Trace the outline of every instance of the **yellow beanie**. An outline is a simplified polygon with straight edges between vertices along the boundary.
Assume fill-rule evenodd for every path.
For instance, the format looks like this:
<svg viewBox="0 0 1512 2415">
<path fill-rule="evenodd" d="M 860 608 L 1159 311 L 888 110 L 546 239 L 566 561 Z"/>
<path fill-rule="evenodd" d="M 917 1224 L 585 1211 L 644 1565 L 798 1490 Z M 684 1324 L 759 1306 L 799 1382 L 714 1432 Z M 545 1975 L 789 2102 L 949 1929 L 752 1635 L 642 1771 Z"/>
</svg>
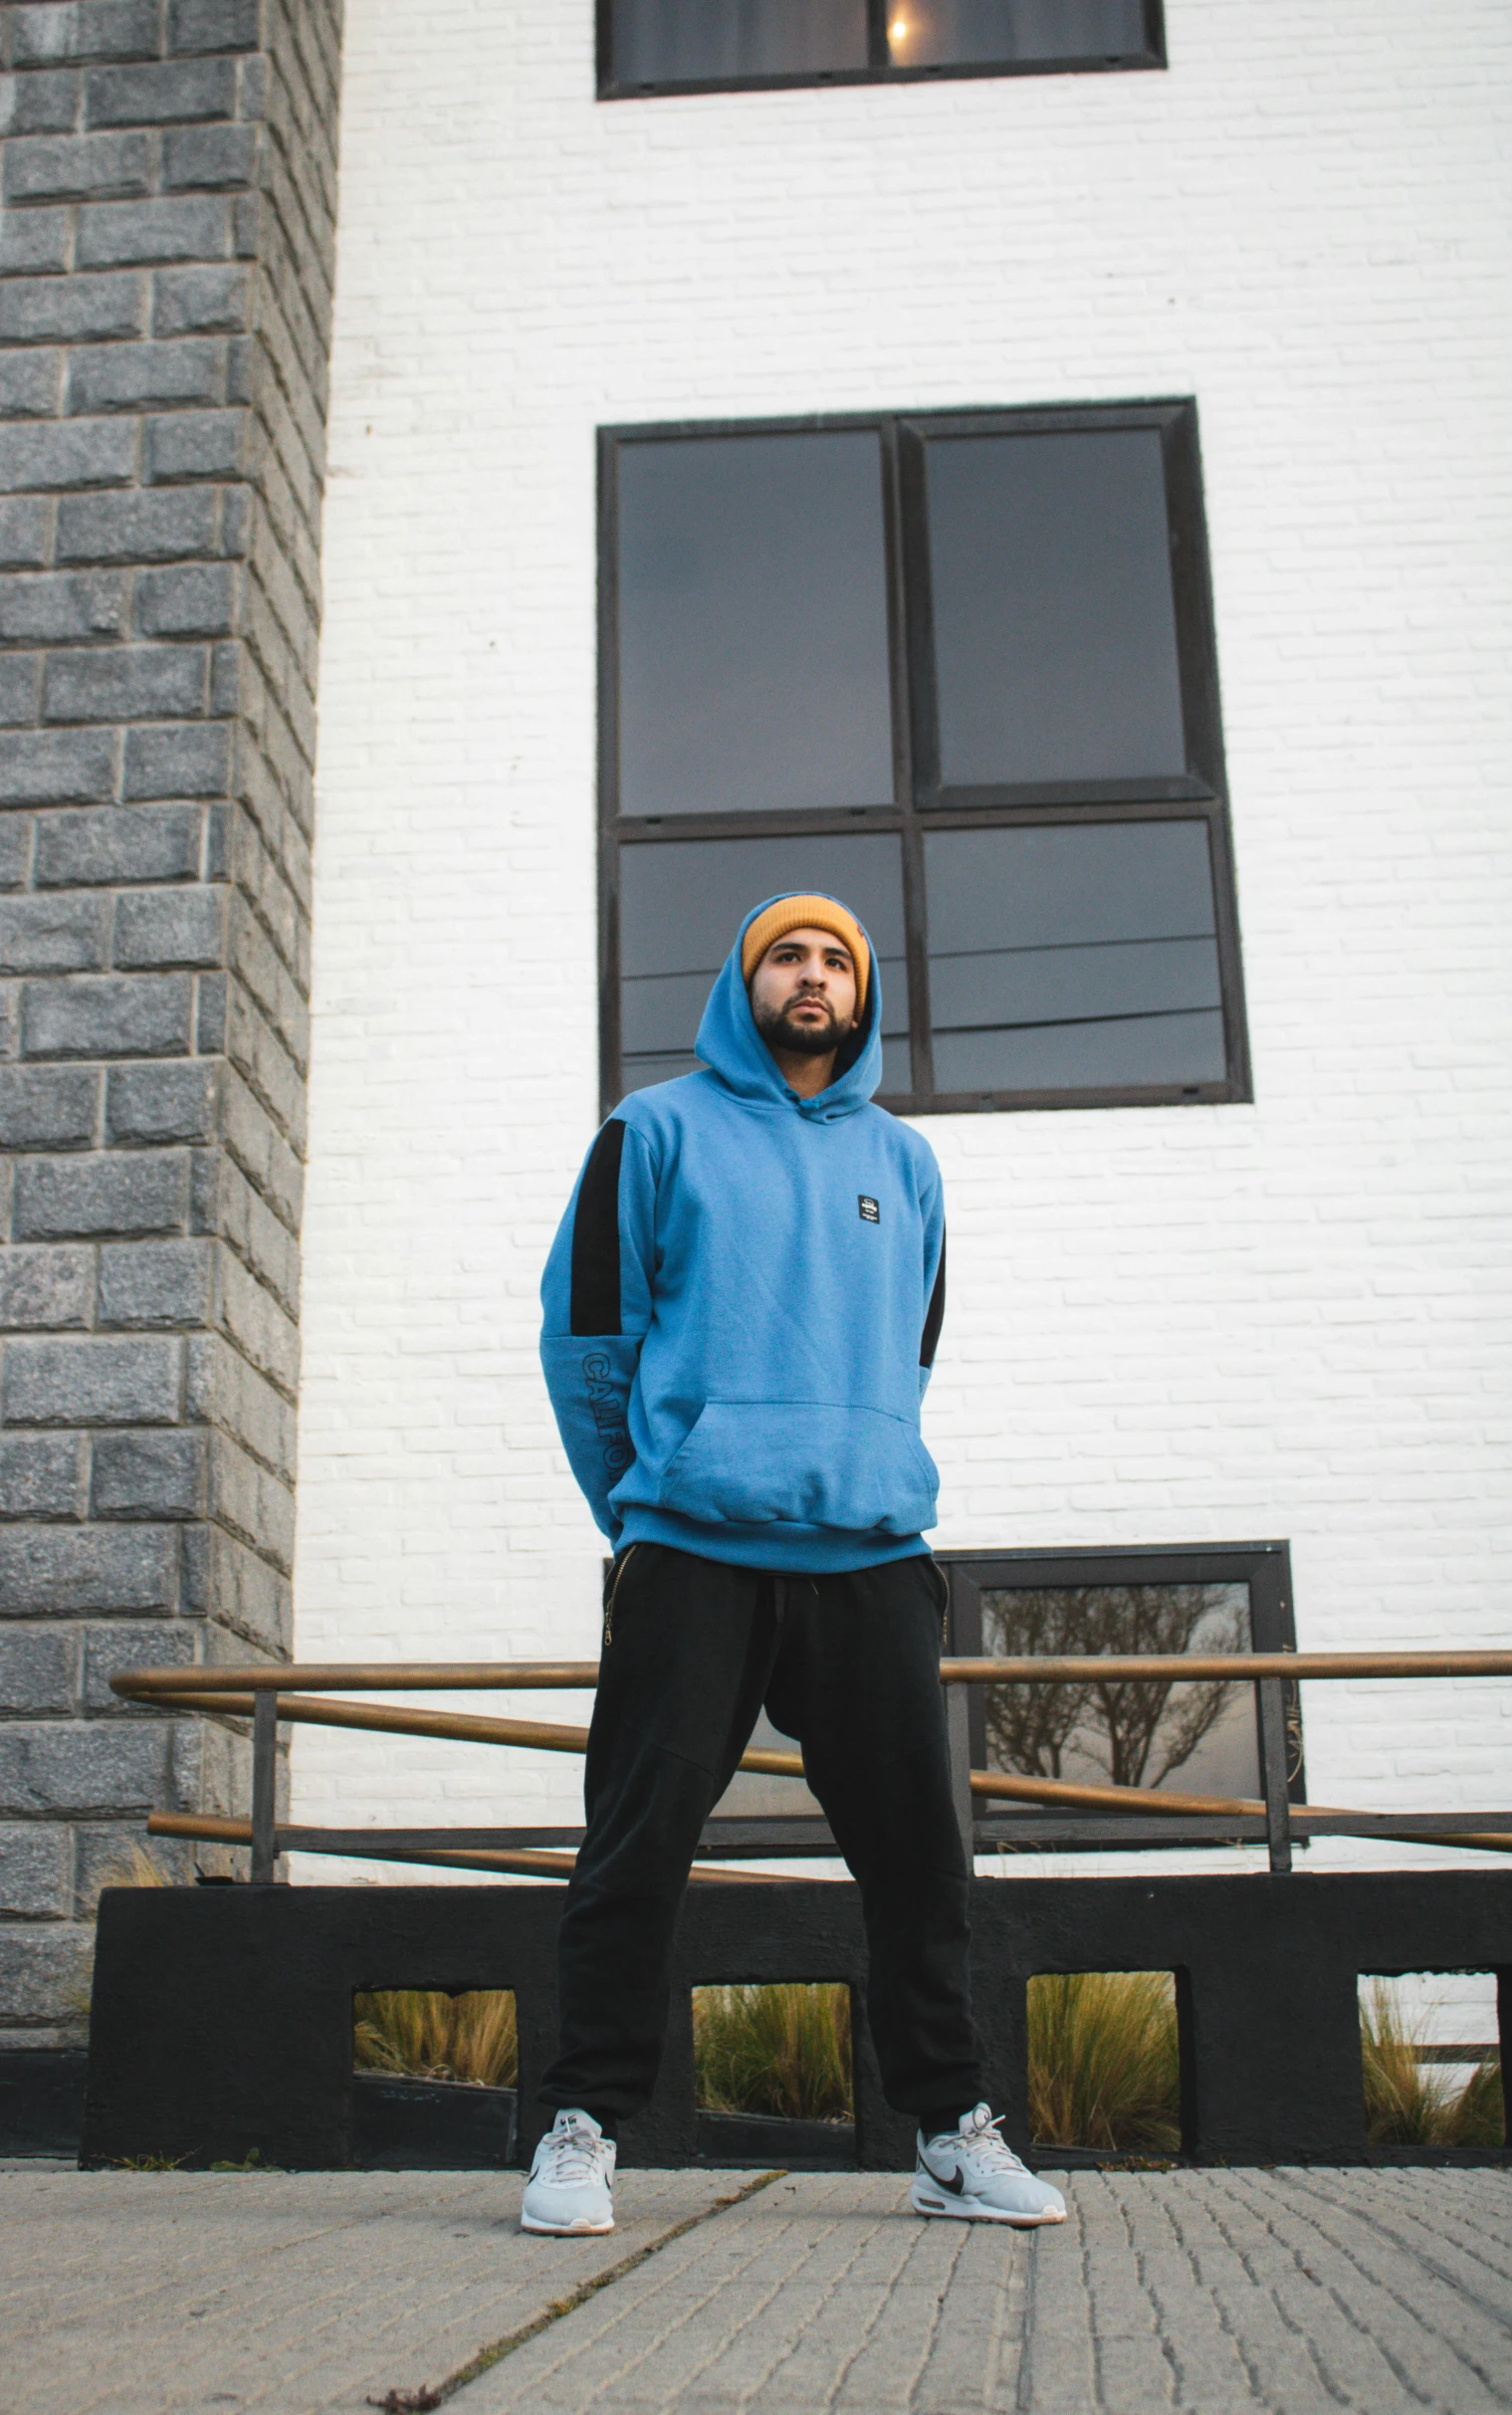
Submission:
<svg viewBox="0 0 1512 2415">
<path fill-rule="evenodd" d="M 864 1008 L 869 980 L 870 960 L 867 940 L 852 914 L 836 901 L 818 894 L 798 894 L 779 899 L 758 915 L 746 932 L 742 953 L 743 979 L 749 984 L 763 955 L 776 940 L 797 928 L 818 928 L 839 937 L 852 956 L 857 985 L 857 1017 Z"/>
</svg>

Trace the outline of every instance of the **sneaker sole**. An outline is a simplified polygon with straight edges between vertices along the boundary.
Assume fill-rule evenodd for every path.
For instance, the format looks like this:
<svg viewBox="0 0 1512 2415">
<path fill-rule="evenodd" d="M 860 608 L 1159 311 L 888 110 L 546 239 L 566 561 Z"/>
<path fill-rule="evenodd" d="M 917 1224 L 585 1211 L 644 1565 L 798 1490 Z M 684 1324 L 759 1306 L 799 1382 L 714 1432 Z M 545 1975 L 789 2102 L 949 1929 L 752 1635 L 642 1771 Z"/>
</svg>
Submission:
<svg viewBox="0 0 1512 2415">
<path fill-rule="evenodd" d="M 598 2223 L 580 2219 L 566 2223 L 551 2223 L 522 2213 L 521 2222 L 522 2231 L 535 2234 L 551 2236 L 600 2235 L 610 2233 L 616 2228 L 613 2218 Z"/>
<path fill-rule="evenodd" d="M 914 2211 L 924 2217 L 992 2222 L 1018 2228 L 1048 2227 L 1062 2224 L 1067 2218 L 1066 2212 L 1049 2210 L 1039 2213 L 1017 2213 L 989 2207 L 968 2199 L 922 2192 L 916 2182 L 911 2191 L 911 2204 Z"/>
</svg>

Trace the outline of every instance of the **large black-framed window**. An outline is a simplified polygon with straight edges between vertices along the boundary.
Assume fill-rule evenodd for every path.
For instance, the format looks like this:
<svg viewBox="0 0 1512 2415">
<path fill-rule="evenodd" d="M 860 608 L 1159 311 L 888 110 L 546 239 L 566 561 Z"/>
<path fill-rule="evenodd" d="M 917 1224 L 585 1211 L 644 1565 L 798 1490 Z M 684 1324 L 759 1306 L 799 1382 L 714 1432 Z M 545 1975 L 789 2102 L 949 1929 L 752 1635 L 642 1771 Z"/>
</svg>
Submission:
<svg viewBox="0 0 1512 2415">
<path fill-rule="evenodd" d="M 1061 407 L 607 428 L 600 436 L 601 1034 L 604 1102 L 691 1068 L 699 1011 L 742 913 L 773 891 L 815 887 L 846 897 L 870 928 L 883 974 L 884 1103 L 902 1113 L 1234 1101 L 1250 1090 L 1194 403 L 1181 399 Z"/>
<path fill-rule="evenodd" d="M 1288 1545 L 1271 1542 L 1053 1550 L 941 1550 L 935 1555 L 949 1582 L 948 1649 L 961 1657 L 1209 1651 L 1291 1651 L 1297 1647 Z M 1243 1683 L 972 1686 L 967 1714 L 972 1768 L 1087 1784 L 1131 1786 L 1253 1800 L 1262 1795 L 1262 1745 L 1256 1689 Z M 977 1850 L 1145 1849 L 1224 1840 L 1224 1824 L 1207 1815 L 1146 1817 L 993 1802 L 975 1822 Z M 1287 1790 L 1291 1803 L 1307 1800 L 1299 1690 L 1285 1687 Z"/>
<path fill-rule="evenodd" d="M 596 0 L 597 80 L 600 99 L 970 77 L 1158 69 L 1167 65 L 1162 0 Z"/>
<path fill-rule="evenodd" d="M 1291 1651 L 1296 1646 L 1289 1548 L 1284 1540 L 1187 1545 L 1042 1549 L 941 1548 L 933 1555 L 949 1586 L 944 1650 L 956 1657 L 1214 1651 Z M 1098 1785 L 1118 1784 L 1255 1801 L 1262 1795 L 1260 1709 L 1252 1684 L 1190 1683 L 951 1687 L 948 1692 L 953 1764 L 959 1786 L 972 1768 Z M 972 1828 L 978 1854 L 1138 1850 L 1264 1842 L 1264 1821 L 1191 1813 L 1153 1815 L 976 1798 Z M 833 1839 L 817 1804 L 798 1781 L 740 1773 L 705 1830 L 699 1853 L 718 1858 L 833 1854 Z M 1292 1805 L 1307 1801 L 1299 1688 L 1283 1686 L 1287 1794 Z M 762 1718 L 753 1743 L 789 1750 L 792 1742 Z"/>
</svg>

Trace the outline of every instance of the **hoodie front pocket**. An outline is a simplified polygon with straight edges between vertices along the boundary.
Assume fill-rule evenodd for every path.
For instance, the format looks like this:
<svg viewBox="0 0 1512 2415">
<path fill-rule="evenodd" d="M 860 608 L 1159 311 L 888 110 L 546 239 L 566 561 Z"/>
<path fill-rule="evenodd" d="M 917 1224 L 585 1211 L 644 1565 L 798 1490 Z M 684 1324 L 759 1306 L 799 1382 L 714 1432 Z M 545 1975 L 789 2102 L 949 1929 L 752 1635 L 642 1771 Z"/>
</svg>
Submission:
<svg viewBox="0 0 1512 2415">
<path fill-rule="evenodd" d="M 909 1536 L 934 1523 L 939 1475 L 914 1426 L 886 1412 L 832 1403 L 710 1400 L 661 1478 L 658 1505 L 706 1524 L 772 1522 Z"/>
</svg>

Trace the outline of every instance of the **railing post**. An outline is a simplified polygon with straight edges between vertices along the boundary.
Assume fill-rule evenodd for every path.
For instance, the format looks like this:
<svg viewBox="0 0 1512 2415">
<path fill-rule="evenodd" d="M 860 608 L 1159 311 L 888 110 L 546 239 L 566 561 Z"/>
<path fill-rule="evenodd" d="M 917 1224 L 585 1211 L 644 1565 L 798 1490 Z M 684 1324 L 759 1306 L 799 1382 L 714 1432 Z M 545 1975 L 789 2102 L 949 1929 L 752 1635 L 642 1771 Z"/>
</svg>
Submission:
<svg viewBox="0 0 1512 2415">
<path fill-rule="evenodd" d="M 970 1712 L 969 1690 L 966 1685 L 954 1683 L 944 1687 L 953 1796 L 966 1859 L 968 1876 L 974 1872 L 974 1806 L 971 1787 Z"/>
<path fill-rule="evenodd" d="M 276 1855 L 277 1721 L 277 1695 L 273 1689 L 258 1687 L 254 1696 L 252 1759 L 252 1811 L 251 1881 L 257 1885 L 274 1882 Z"/>
<path fill-rule="evenodd" d="M 1256 1684 L 1260 1732 L 1262 1779 L 1270 1872 L 1288 1874 L 1292 1867 L 1292 1847 L 1289 1804 L 1286 1711 L 1283 1683 L 1280 1679 L 1262 1679 Z"/>
</svg>

